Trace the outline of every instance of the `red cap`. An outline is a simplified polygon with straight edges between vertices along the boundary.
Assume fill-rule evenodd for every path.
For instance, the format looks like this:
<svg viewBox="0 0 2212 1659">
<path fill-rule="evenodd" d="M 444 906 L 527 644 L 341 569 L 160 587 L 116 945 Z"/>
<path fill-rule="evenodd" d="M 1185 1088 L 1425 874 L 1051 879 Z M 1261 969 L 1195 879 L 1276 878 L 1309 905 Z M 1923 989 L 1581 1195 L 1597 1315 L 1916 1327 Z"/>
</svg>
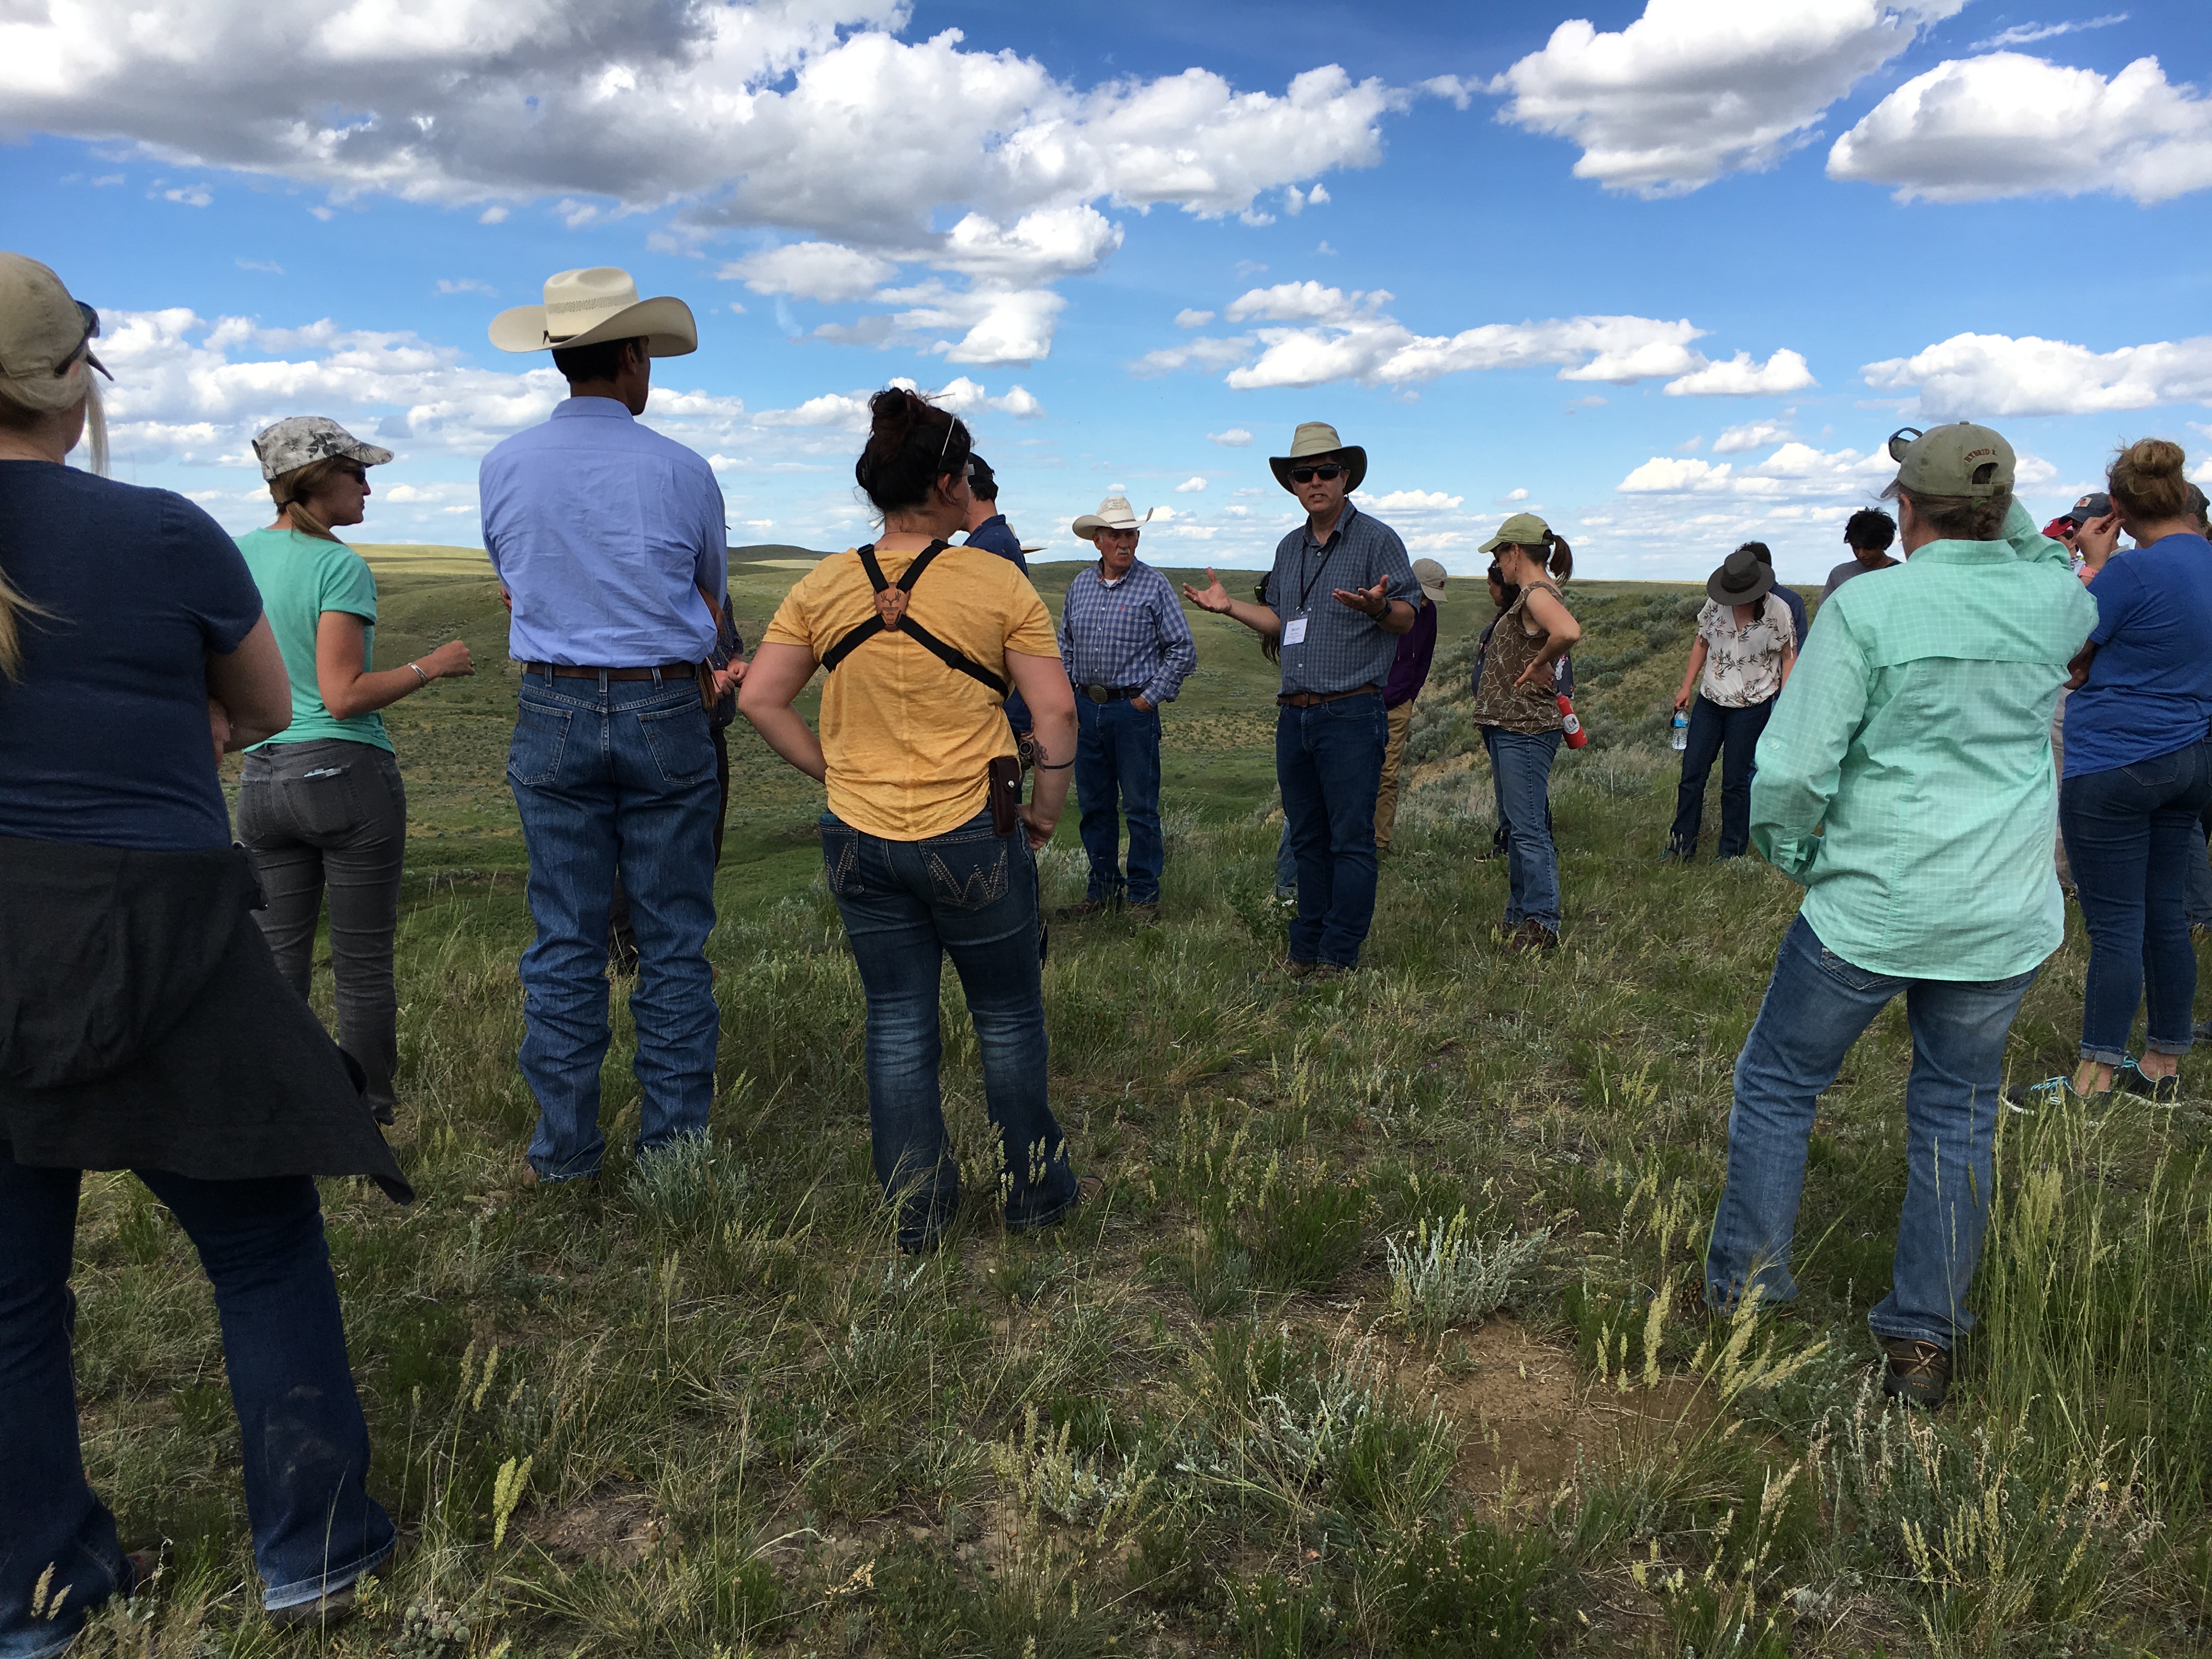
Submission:
<svg viewBox="0 0 2212 1659">
<path fill-rule="evenodd" d="M 2041 533 L 2046 537 L 2054 539 L 2063 539 L 2064 535 L 2074 531 L 2078 527 L 2069 515 L 2062 514 L 2044 526 Z"/>
</svg>

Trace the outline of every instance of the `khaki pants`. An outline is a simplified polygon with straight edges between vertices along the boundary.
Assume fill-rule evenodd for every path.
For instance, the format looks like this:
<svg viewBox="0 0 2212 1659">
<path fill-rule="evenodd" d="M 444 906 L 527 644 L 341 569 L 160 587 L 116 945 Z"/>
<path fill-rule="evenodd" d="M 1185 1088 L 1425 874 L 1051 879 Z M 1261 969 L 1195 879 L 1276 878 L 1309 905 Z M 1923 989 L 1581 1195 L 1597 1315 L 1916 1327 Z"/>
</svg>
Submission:
<svg viewBox="0 0 2212 1659">
<path fill-rule="evenodd" d="M 1398 780 L 1415 703 L 1410 701 L 1387 710 L 1388 736 L 1376 800 L 1374 834 L 1377 852 L 1387 850 L 1390 842 L 1398 801 Z"/>
</svg>

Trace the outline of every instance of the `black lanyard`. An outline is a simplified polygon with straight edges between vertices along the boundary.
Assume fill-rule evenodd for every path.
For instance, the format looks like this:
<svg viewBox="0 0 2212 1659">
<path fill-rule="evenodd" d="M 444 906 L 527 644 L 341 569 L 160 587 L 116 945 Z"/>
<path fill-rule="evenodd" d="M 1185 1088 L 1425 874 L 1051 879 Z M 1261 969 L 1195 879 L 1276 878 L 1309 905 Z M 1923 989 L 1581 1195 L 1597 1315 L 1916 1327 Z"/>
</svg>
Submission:
<svg viewBox="0 0 2212 1659">
<path fill-rule="evenodd" d="M 1301 590 L 1299 614 L 1305 616 L 1311 592 L 1327 569 L 1334 552 L 1344 540 L 1343 527 L 1340 524 L 1332 533 L 1330 540 L 1324 548 L 1321 562 L 1310 578 L 1305 580 Z M 1303 571 L 1304 546 L 1302 541 L 1300 563 Z"/>
</svg>

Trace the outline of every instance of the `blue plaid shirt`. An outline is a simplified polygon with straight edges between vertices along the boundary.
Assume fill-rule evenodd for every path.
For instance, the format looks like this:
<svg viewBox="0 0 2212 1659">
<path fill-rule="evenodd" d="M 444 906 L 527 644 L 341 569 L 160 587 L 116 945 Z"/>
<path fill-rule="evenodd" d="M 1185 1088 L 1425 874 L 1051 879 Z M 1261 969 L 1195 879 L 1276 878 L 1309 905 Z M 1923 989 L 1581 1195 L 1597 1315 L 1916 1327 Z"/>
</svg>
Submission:
<svg viewBox="0 0 2212 1659">
<path fill-rule="evenodd" d="M 1388 526 L 1346 503 L 1326 544 L 1316 543 L 1308 523 L 1302 523 L 1279 543 L 1267 590 L 1267 602 L 1286 628 L 1301 615 L 1308 620 L 1304 640 L 1280 647 L 1282 692 L 1332 694 L 1387 683 L 1400 639 L 1382 628 L 1377 620 L 1334 600 L 1333 591 L 1370 588 L 1388 578 L 1387 597 L 1419 608 L 1422 596 L 1401 540 Z"/>
<path fill-rule="evenodd" d="M 1176 699 L 1182 679 L 1197 666 L 1193 635 L 1170 580 L 1156 569 L 1137 560 L 1125 578 L 1109 586 L 1096 563 L 1079 573 L 1068 588 L 1059 637 L 1062 659 L 1075 686 L 1098 684 L 1117 689 L 1139 686 L 1146 700 L 1158 706 Z"/>
</svg>

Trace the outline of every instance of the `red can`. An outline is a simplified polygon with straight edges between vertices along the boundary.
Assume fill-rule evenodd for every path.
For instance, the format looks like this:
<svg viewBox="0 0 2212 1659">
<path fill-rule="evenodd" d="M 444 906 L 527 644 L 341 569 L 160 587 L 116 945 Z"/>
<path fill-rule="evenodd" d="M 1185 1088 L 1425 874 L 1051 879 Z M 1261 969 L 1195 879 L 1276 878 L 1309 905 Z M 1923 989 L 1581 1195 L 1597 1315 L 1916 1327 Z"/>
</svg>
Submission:
<svg viewBox="0 0 2212 1659">
<path fill-rule="evenodd" d="M 1589 738 L 1574 710 L 1571 697 L 1563 692 L 1556 696 L 1561 716 L 1561 723 L 1566 744 L 1571 749 L 1578 749 L 1587 744 Z"/>
</svg>

